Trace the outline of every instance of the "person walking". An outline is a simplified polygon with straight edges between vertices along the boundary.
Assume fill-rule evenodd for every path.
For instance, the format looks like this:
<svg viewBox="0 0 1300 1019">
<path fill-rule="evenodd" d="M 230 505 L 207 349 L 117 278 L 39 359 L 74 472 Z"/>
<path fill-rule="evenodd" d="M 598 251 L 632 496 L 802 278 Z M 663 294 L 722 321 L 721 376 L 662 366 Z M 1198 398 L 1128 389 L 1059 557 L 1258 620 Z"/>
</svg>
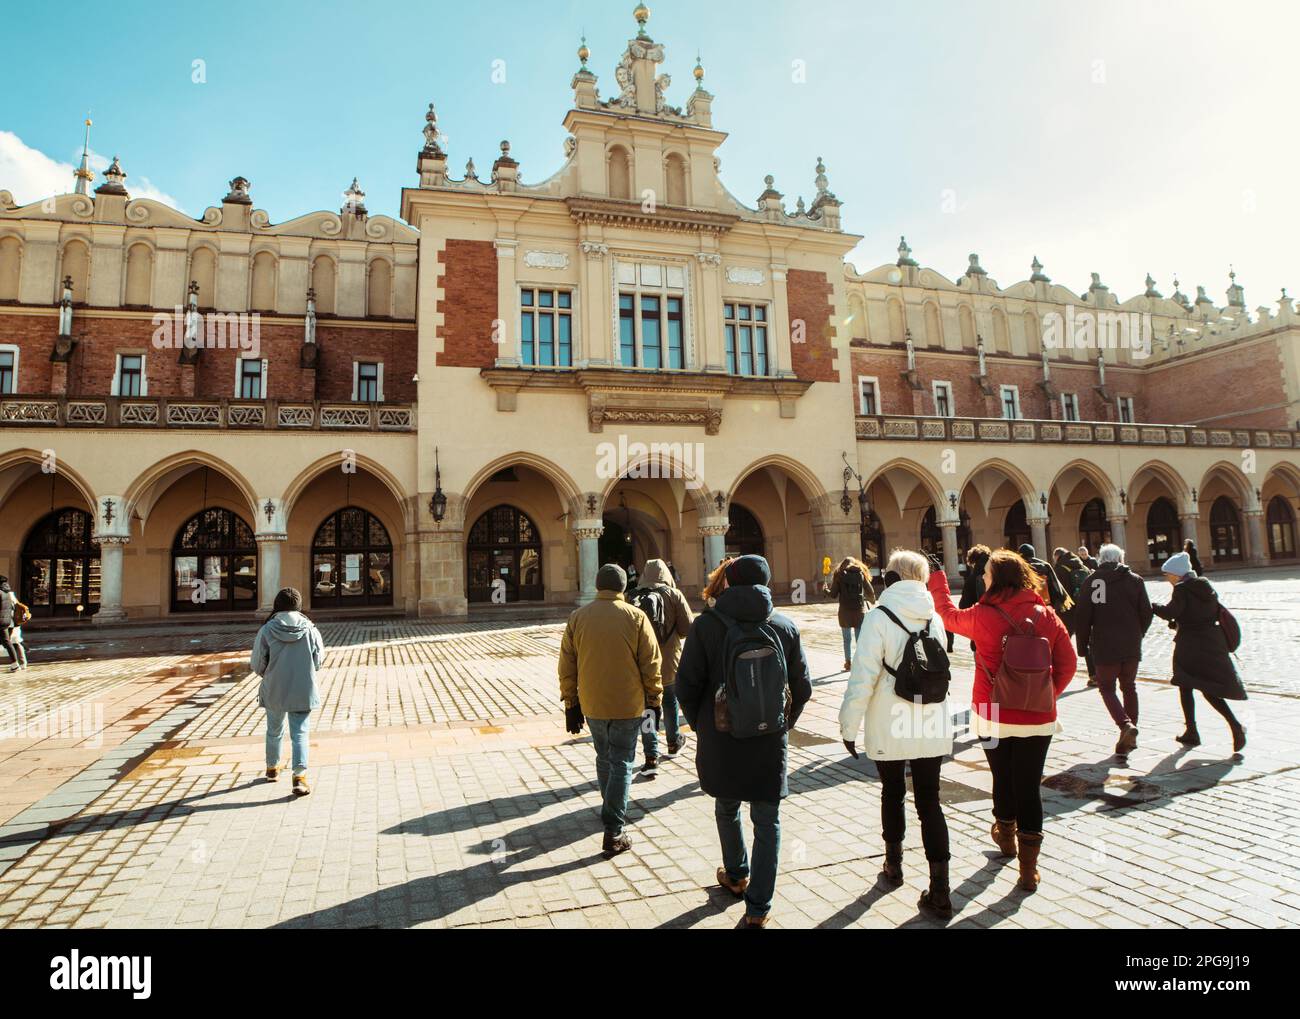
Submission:
<svg viewBox="0 0 1300 1019">
<path fill-rule="evenodd" d="M 1062 547 L 1054 550 L 1053 556 L 1054 570 L 1072 604 L 1066 611 L 1059 613 L 1070 634 L 1076 637 L 1076 654 L 1085 662 L 1088 679 L 1087 687 L 1095 687 L 1097 683 L 1093 659 L 1087 653 L 1085 643 L 1077 640 L 1077 621 L 1079 608 L 1078 604 L 1084 585 L 1091 573 L 1079 557 Z"/>
<path fill-rule="evenodd" d="M 675 684 L 677 666 L 680 659 L 682 641 L 688 634 L 694 616 L 685 595 L 677 588 L 670 564 L 660 559 L 647 560 L 641 575 L 640 585 L 632 596 L 632 603 L 643 611 L 650 620 L 661 653 L 662 704 L 662 720 L 667 740 L 667 756 L 674 756 L 684 748 L 688 737 L 681 731 Z M 658 726 L 651 728 L 643 727 L 642 738 L 646 761 L 641 773 L 648 778 L 656 777 L 659 760 L 658 745 Z"/>
<path fill-rule="evenodd" d="M 953 604 L 944 571 L 932 571 L 927 583 L 944 626 L 974 640 L 976 647 L 976 668 L 972 695 L 971 732 L 980 739 L 992 773 L 994 822 L 990 834 L 1004 857 L 1018 856 L 1020 889 L 1035 892 L 1041 879 L 1037 866 L 1043 838 L 1043 812 L 1040 787 L 1052 736 L 1058 731 L 1056 701 L 1072 679 L 1077 665 L 1076 653 L 1063 623 L 1038 594 L 1039 583 L 1031 566 L 1022 555 L 1001 549 L 990 556 L 985 569 L 985 592 L 979 604 L 964 610 Z M 1024 685 L 1017 691 L 1012 670 L 1003 671 L 1005 643 L 1015 635 L 1020 644 L 1029 636 L 1047 641 L 1046 654 L 1039 671 L 1018 673 Z M 1001 700 L 1031 689 L 1045 705 L 1041 710 L 1007 706 Z"/>
<path fill-rule="evenodd" d="M 1032 544 L 1024 543 L 1018 548 L 1018 553 L 1028 564 L 1041 581 L 1035 585 L 1038 592 L 1063 621 L 1071 606 L 1071 600 L 1054 569 L 1049 563 L 1037 557 L 1035 548 Z"/>
<path fill-rule="evenodd" d="M 1183 551 L 1188 555 L 1192 572 L 1199 577 L 1203 577 L 1205 572 L 1197 554 L 1197 546 L 1193 539 L 1189 538 L 1184 541 Z"/>
<path fill-rule="evenodd" d="M 1077 551 L 1078 559 L 1091 571 L 1095 571 L 1099 566 L 1099 562 L 1098 558 L 1091 555 L 1086 545 L 1081 545 Z"/>
<path fill-rule="evenodd" d="M 691 626 L 677 671 L 677 697 L 697 736 L 696 767 L 702 791 L 715 798 L 715 814 L 723 862 L 716 875 L 719 885 L 746 902 L 740 928 L 761 929 L 768 923 L 777 876 L 780 842 L 780 800 L 788 795 L 787 766 L 788 738 L 813 690 L 797 624 L 773 608 L 768 562 L 761 556 L 745 554 L 725 566 L 726 587 L 717 594 L 715 608 L 700 614 Z M 768 678 L 768 667 L 784 670 L 786 697 L 781 723 L 758 735 L 738 735 L 733 725 L 742 706 L 750 720 L 753 702 L 737 703 L 737 712 L 731 711 L 736 671 L 748 667 Z M 747 851 L 740 815 L 742 802 L 749 803 L 754 830 L 752 863 Z M 755 646 L 746 659 L 728 661 L 728 644 L 734 649 L 745 644 Z M 766 704 L 765 719 L 772 714 L 775 704 Z"/>
<path fill-rule="evenodd" d="M 1136 677 L 1141 656 L 1143 639 L 1152 621 L 1153 612 L 1144 581 L 1129 569 L 1124 561 L 1125 551 L 1117 545 L 1106 543 L 1099 550 L 1100 566 L 1087 579 L 1076 603 L 1076 636 L 1079 649 L 1086 649 L 1089 664 L 1095 667 L 1097 684 L 1108 712 L 1121 732 L 1114 753 L 1121 757 L 1127 756 L 1137 745 L 1139 712 Z M 1123 698 L 1115 694 L 1117 682 Z"/>
<path fill-rule="evenodd" d="M 968 550 L 965 561 L 966 569 L 958 607 L 964 609 L 969 608 L 978 603 L 984 592 L 984 576 L 987 563 L 992 551 L 988 545 L 978 544 Z M 971 651 L 975 652 L 975 644 L 973 640 L 969 642 Z M 953 632 L 948 630 L 949 637 L 952 638 Z"/>
<path fill-rule="evenodd" d="M 1178 687 L 1186 728 L 1177 741 L 1188 747 L 1198 746 L 1201 742 L 1195 716 L 1194 691 L 1199 690 L 1211 706 L 1227 721 L 1232 738 L 1234 753 L 1240 753 L 1246 746 L 1246 730 L 1235 716 L 1227 701 L 1248 699 L 1246 692 L 1232 660 L 1220 621 L 1220 604 L 1218 594 L 1207 579 L 1195 575 L 1189 553 L 1183 552 L 1170 557 L 1162 566 L 1162 572 L 1173 589 L 1169 603 L 1152 605 L 1154 614 L 1169 621 L 1171 628 L 1175 629 L 1172 683 Z"/>
<path fill-rule="evenodd" d="M 906 771 L 911 770 L 914 805 L 921 823 L 922 839 L 930 875 L 929 888 L 920 896 L 919 908 L 944 920 L 953 916 L 949 884 L 949 834 L 940 801 L 940 768 L 944 757 L 952 755 L 952 723 L 947 701 L 925 704 L 908 702 L 895 693 L 895 677 L 912 634 L 923 633 L 942 641 L 946 632 L 934 609 L 934 601 L 925 584 L 931 568 L 924 557 L 916 552 L 897 550 L 890 557 L 888 568 L 900 578 L 884 590 L 875 606 L 866 614 L 840 711 L 841 736 L 849 753 L 857 759 L 856 740 L 862 735 L 864 753 L 874 762 L 881 781 L 881 822 L 886 855 L 881 877 L 895 886 L 901 885 L 905 819 Z"/>
<path fill-rule="evenodd" d="M 596 756 L 597 785 L 602 799 L 601 819 L 604 832 L 602 852 L 607 859 L 631 849 L 631 839 L 624 829 L 638 735 L 644 725 L 658 726 L 662 694 L 660 649 L 648 616 L 625 600 L 627 576 L 620 566 L 607 563 L 596 572 L 597 599 L 571 613 L 564 632 L 558 664 L 560 692 L 565 709 L 567 732 L 578 735 L 585 721 L 591 732 Z"/>
<path fill-rule="evenodd" d="M 853 642 L 862 625 L 866 604 L 874 599 L 867 568 L 861 561 L 853 557 L 845 557 L 836 568 L 826 589 L 827 594 L 838 599 L 837 619 L 841 631 L 844 649 L 844 671 L 849 671 L 853 654 Z"/>
<path fill-rule="evenodd" d="M 254 642 L 250 665 L 251 671 L 261 677 L 258 699 L 266 714 L 266 780 L 276 781 L 283 767 L 282 744 L 286 716 L 289 727 L 292 767 L 292 792 L 299 796 L 309 795 L 310 789 L 307 779 L 309 714 L 321 704 L 316 675 L 322 666 L 324 650 L 321 634 L 310 619 L 302 613 L 302 596 L 296 589 L 287 586 L 276 594 L 271 615 L 259 630 Z"/>
<path fill-rule="evenodd" d="M 26 665 L 25 657 L 20 661 L 18 649 L 14 646 L 13 637 L 17 624 L 16 613 L 19 602 L 6 576 L 0 576 L 0 640 L 5 650 L 10 664 L 8 671 L 17 672 Z"/>
</svg>

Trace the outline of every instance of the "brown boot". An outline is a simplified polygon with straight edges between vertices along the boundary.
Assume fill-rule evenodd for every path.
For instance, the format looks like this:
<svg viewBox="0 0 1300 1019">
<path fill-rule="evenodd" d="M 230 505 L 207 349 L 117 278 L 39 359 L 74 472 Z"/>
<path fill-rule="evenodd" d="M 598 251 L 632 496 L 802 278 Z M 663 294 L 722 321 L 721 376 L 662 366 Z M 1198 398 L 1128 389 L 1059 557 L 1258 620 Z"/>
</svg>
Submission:
<svg viewBox="0 0 1300 1019">
<path fill-rule="evenodd" d="M 744 877 L 737 880 L 730 879 L 725 867 L 718 867 L 716 874 L 718 884 L 737 898 L 742 898 L 747 889 L 749 881 L 748 877 Z"/>
<path fill-rule="evenodd" d="M 1016 843 L 1017 824 L 1015 820 L 1007 821 L 995 820 L 991 830 L 991 836 L 998 848 L 1002 857 L 1009 858 L 1016 856 L 1017 852 Z"/>
<path fill-rule="evenodd" d="M 903 842 L 885 842 L 885 858 L 881 874 L 883 880 L 896 887 L 901 886 L 904 881 L 902 865 L 903 855 Z"/>
<path fill-rule="evenodd" d="M 921 894 L 918 904 L 919 911 L 947 921 L 953 917 L 954 911 L 950 896 L 949 877 L 949 861 L 929 861 L 930 880 L 929 888 Z"/>
<path fill-rule="evenodd" d="M 1017 887 L 1031 893 L 1037 890 L 1040 880 L 1040 875 L 1037 867 L 1043 836 L 1041 832 L 1035 833 L 1020 831 L 1018 835 L 1018 858 L 1020 875 Z"/>
</svg>

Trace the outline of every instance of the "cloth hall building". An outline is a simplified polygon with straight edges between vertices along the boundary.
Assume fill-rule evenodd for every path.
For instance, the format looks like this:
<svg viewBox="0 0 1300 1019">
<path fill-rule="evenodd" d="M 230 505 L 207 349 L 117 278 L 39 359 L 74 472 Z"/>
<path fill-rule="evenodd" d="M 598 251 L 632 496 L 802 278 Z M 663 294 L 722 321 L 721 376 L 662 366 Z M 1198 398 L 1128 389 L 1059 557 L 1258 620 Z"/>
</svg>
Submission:
<svg viewBox="0 0 1300 1019">
<path fill-rule="evenodd" d="M 858 244 L 820 158 L 809 156 L 810 200 L 791 204 L 756 168 L 753 200 L 731 195 L 717 175 L 723 141 L 702 76 L 676 108 L 643 10 L 605 98 L 582 48 L 558 169 L 539 181 L 503 146 L 489 173 L 454 171 L 431 104 L 400 220 L 369 214 L 355 181 L 343 208 L 272 222 L 242 177 L 197 220 L 131 191 L 116 159 L 96 187 L 83 161 L 72 192 L 20 207 L 0 189 L 0 568 L 38 616 L 90 614 L 102 622 L 266 610 L 279 586 L 300 587 L 311 611 L 456 616 L 500 603 L 588 601 L 599 562 L 671 559 L 689 592 L 727 552 L 765 553 L 778 591 L 821 578 L 824 560 L 862 554 L 874 568 L 895 545 L 932 550 L 954 575 L 969 544 L 1091 547 L 1113 539 L 1145 570 L 1193 536 L 1209 569 L 1295 563 L 1300 482 L 1300 316 L 1288 297 L 1250 312 L 1234 278 L 1223 303 L 1155 289 L 1121 300 L 1096 276 L 1083 294 L 1053 282 L 1035 257 L 1027 279 L 1001 287 L 974 257 L 956 280 L 917 262 L 905 240 L 881 267 L 859 274 L 844 258 Z"/>
</svg>

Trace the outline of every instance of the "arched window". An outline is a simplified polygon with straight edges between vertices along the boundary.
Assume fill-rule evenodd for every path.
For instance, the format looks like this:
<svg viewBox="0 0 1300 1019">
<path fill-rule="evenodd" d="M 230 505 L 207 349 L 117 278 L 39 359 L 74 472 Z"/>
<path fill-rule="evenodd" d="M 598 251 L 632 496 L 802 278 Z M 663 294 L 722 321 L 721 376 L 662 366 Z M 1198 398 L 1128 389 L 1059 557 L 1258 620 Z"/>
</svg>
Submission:
<svg viewBox="0 0 1300 1019">
<path fill-rule="evenodd" d="M 1024 310 L 1022 320 L 1027 353 L 1034 356 L 1041 355 L 1043 339 L 1037 317 L 1032 310 Z"/>
<path fill-rule="evenodd" d="M 1010 352 L 1011 348 L 1006 316 L 1000 308 L 995 307 L 992 312 L 993 332 L 993 341 L 992 346 L 994 351 Z"/>
<path fill-rule="evenodd" d="M 732 504 L 728 509 L 729 527 L 724 539 L 727 556 L 765 555 L 765 541 L 762 529 L 754 515 L 743 506 Z"/>
<path fill-rule="evenodd" d="M 250 305 L 253 310 L 262 311 L 274 311 L 276 307 L 276 258 L 271 252 L 261 251 L 254 256 L 252 266 L 251 293 Z"/>
<path fill-rule="evenodd" d="M 210 507 L 191 517 L 177 532 L 172 551 L 172 612 L 253 610 L 257 607 L 257 549 L 252 529 L 243 519 L 229 509 Z"/>
<path fill-rule="evenodd" d="M 1212 505 L 1210 515 L 1210 526 L 1212 562 L 1237 562 L 1243 559 L 1240 536 L 1240 524 L 1236 507 L 1228 496 L 1219 496 Z"/>
<path fill-rule="evenodd" d="M 1287 499 L 1278 494 L 1270 500 L 1267 507 L 1266 518 L 1268 537 L 1269 555 L 1271 559 L 1287 559 L 1296 557 L 1295 524 L 1295 515 Z"/>
<path fill-rule="evenodd" d="M 942 560 L 943 554 L 943 532 L 937 522 L 937 516 L 935 508 L 931 506 L 926 512 L 922 520 L 920 528 L 920 548 L 923 554 L 938 556 Z"/>
<path fill-rule="evenodd" d="M 1012 550 L 1017 550 L 1020 545 L 1033 543 L 1032 531 L 1028 523 L 1025 506 L 1022 499 L 1017 499 L 1009 508 L 1005 518 L 1004 529 L 1005 547 Z M 1039 554 L 1043 554 L 1047 550 L 1035 549 Z"/>
<path fill-rule="evenodd" d="M 1168 498 L 1159 497 L 1152 502 L 1147 514 L 1147 552 L 1148 562 L 1153 568 L 1157 568 L 1172 555 L 1181 550 L 1183 541 L 1180 522 L 1175 507 Z"/>
<path fill-rule="evenodd" d="M 216 258 L 212 248 L 201 246 L 195 249 L 191 257 L 190 281 L 198 283 L 198 304 L 200 308 L 214 308 L 216 304 L 215 300 Z M 188 302 L 188 283 L 186 289 L 186 299 Z"/>
<path fill-rule="evenodd" d="M 87 245 L 79 240 L 71 240 L 64 246 L 62 258 L 62 271 L 59 276 L 56 288 L 56 300 L 61 299 L 63 286 L 62 280 L 66 277 L 72 277 L 72 297 L 75 304 L 88 303 L 88 288 L 90 269 L 90 260 Z"/>
<path fill-rule="evenodd" d="M 22 567 L 21 598 L 36 617 L 53 616 L 77 616 L 77 605 L 83 606 L 85 617 L 98 610 L 100 583 L 100 547 L 93 539 L 93 523 L 89 512 L 74 508 L 64 508 L 52 512 L 40 520 L 28 535 L 22 550 Z"/>
<path fill-rule="evenodd" d="M 495 507 L 482 514 L 471 528 L 467 544 L 467 598 L 472 603 L 493 601 L 494 581 L 501 580 L 505 602 L 542 600 L 544 596 L 542 573 L 542 547 L 540 533 L 531 519 L 515 507 L 503 504 Z"/>
<path fill-rule="evenodd" d="M 897 298 L 890 298 L 887 303 L 890 342 L 904 343 L 906 337 L 906 328 L 902 303 Z"/>
<path fill-rule="evenodd" d="M 0 239 L 0 300 L 17 300 L 19 295 L 21 262 L 21 244 L 17 237 L 8 236 Z"/>
<path fill-rule="evenodd" d="M 666 195 L 667 204 L 674 206 L 685 206 L 689 204 L 688 180 L 686 160 L 679 154 L 671 153 L 665 161 Z"/>
<path fill-rule="evenodd" d="M 609 194 L 611 198 L 632 199 L 632 183 L 631 162 L 629 154 L 623 147 L 615 145 L 607 153 Z"/>
<path fill-rule="evenodd" d="M 143 243 L 136 243 L 129 248 L 127 259 L 124 304 L 129 306 L 148 307 L 151 303 L 152 265 L 152 253 L 148 245 Z"/>
<path fill-rule="evenodd" d="M 973 312 L 967 304 L 961 304 L 959 310 L 959 317 L 960 337 L 963 348 L 974 348 L 976 343 L 976 333 Z M 995 342 L 993 349 L 997 349 Z"/>
<path fill-rule="evenodd" d="M 312 542 L 312 583 L 311 604 L 313 608 L 344 608 L 356 606 L 393 604 L 392 546 L 388 531 L 378 517 L 359 507 L 349 506 L 330 515 L 318 528 Z"/>
<path fill-rule="evenodd" d="M 330 257 L 322 255 L 317 257 L 312 263 L 311 286 L 315 293 L 315 307 L 318 314 L 333 314 L 335 310 L 335 299 L 336 285 L 334 261 Z"/>
<path fill-rule="evenodd" d="M 367 286 L 367 315 L 371 317 L 390 317 L 392 313 L 391 305 L 392 273 L 388 261 L 377 257 L 369 263 Z"/>
<path fill-rule="evenodd" d="M 865 305 L 860 295 L 854 293 L 849 296 L 849 310 L 850 316 L 849 325 L 851 337 L 855 339 L 868 339 Z"/>
<path fill-rule="evenodd" d="M 938 308 L 933 302 L 928 302 L 925 306 L 924 311 L 925 333 L 926 331 L 925 341 L 927 346 L 935 348 L 941 347 L 943 342 L 942 330 Z"/>
<path fill-rule="evenodd" d="M 885 544 L 885 534 L 881 520 L 873 510 L 868 509 L 861 523 L 861 559 L 867 566 L 873 578 L 880 581 L 886 561 Z"/>
<path fill-rule="evenodd" d="M 1101 498 L 1095 498 L 1086 503 L 1080 515 L 1079 526 L 1080 545 L 1085 545 L 1095 554 L 1100 545 L 1111 541 L 1111 534 L 1104 502 Z"/>
</svg>

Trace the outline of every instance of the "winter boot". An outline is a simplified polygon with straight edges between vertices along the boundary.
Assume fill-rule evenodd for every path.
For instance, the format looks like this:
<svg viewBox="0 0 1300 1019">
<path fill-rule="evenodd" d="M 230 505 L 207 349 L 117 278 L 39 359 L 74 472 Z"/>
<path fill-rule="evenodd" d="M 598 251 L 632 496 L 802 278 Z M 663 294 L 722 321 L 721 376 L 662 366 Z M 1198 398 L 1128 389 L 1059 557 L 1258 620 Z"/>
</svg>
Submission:
<svg viewBox="0 0 1300 1019">
<path fill-rule="evenodd" d="M 1009 858 L 1016 856 L 1016 840 L 1017 824 L 1015 820 L 1003 821 L 995 819 L 991 829 L 991 836 L 998 848 L 1002 857 Z"/>
<path fill-rule="evenodd" d="M 952 919 L 954 911 L 950 897 L 948 861 L 929 861 L 930 880 L 929 889 L 921 894 L 917 907 L 923 912 L 944 920 Z"/>
<path fill-rule="evenodd" d="M 1183 734 L 1177 737 L 1177 742 L 1188 747 L 1195 747 L 1201 745 L 1201 740 L 1197 728 L 1193 725 L 1189 725 Z"/>
<path fill-rule="evenodd" d="M 1233 749 L 1234 753 L 1239 753 L 1245 748 L 1247 741 L 1245 727 L 1238 723 L 1231 728 L 1233 740 Z"/>
<path fill-rule="evenodd" d="M 903 851 L 903 843 L 899 842 L 885 842 L 885 859 L 882 869 L 881 876 L 888 883 L 896 887 L 901 886 L 904 880 L 902 867 Z"/>
<path fill-rule="evenodd" d="M 1020 875 L 1017 887 L 1031 893 L 1037 890 L 1040 880 L 1040 875 L 1037 867 L 1043 836 L 1041 832 L 1033 833 L 1021 831 L 1018 834 L 1018 858 Z"/>
</svg>

